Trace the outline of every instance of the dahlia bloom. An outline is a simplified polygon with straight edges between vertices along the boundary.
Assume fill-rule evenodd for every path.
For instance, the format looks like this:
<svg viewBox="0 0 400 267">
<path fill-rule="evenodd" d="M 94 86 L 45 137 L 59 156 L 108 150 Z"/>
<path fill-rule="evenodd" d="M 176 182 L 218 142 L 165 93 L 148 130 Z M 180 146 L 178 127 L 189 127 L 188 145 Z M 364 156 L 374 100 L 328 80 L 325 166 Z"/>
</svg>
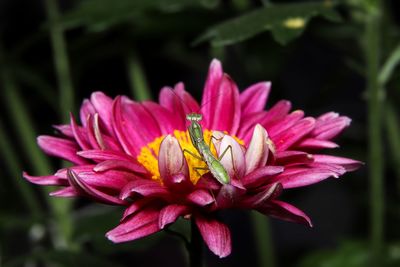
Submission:
<svg viewBox="0 0 400 267">
<path fill-rule="evenodd" d="M 40 136 L 37 142 L 45 153 L 72 162 L 75 166 L 58 170 L 55 174 L 47 176 L 31 176 L 24 173 L 25 178 L 34 184 L 62 186 L 50 195 L 61 197 L 85 196 L 102 203 L 124 206 L 125 210 L 119 225 L 105 235 L 113 242 L 122 242 L 137 239 L 159 231 L 182 216 L 194 220 L 208 248 L 218 256 L 225 257 L 231 253 L 231 241 L 229 228 L 215 217 L 220 209 L 253 209 L 270 216 L 284 220 L 311 225 L 309 217 L 295 206 L 278 199 L 285 189 L 305 186 L 319 182 L 329 177 L 338 177 L 359 167 L 360 162 L 347 158 L 318 154 L 318 150 L 338 147 L 332 140 L 350 124 L 350 119 L 332 112 L 324 114 L 317 118 L 305 117 L 302 110 L 291 111 L 291 102 L 283 100 L 277 103 L 268 110 L 264 110 L 271 84 L 267 82 L 256 83 L 240 93 L 235 83 L 223 70 L 218 60 L 213 60 L 210 66 L 201 106 L 185 91 L 182 82 L 172 88 L 166 87 L 161 90 L 158 103 L 150 101 L 136 102 L 122 95 L 113 99 L 100 92 L 96 92 L 83 102 L 80 112 L 80 126 L 71 115 L 70 124 L 55 126 L 59 133 L 58 137 Z M 228 184 L 220 184 L 210 173 L 206 164 L 189 153 L 200 156 L 192 144 L 187 129 L 186 113 L 201 112 L 203 116 L 201 123 L 206 143 L 212 140 L 211 151 L 217 158 L 229 148 L 220 161 L 231 178 Z"/>
</svg>

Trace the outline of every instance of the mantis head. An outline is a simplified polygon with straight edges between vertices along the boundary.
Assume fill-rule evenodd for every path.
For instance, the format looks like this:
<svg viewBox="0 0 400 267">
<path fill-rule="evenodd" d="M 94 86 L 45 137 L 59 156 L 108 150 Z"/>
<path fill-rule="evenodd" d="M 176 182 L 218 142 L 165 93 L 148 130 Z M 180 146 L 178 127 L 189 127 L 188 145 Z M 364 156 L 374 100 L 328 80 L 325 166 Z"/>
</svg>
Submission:
<svg viewBox="0 0 400 267">
<path fill-rule="evenodd" d="M 186 119 L 191 122 L 195 121 L 197 122 L 202 120 L 202 115 L 197 113 L 191 113 L 186 115 Z"/>
</svg>

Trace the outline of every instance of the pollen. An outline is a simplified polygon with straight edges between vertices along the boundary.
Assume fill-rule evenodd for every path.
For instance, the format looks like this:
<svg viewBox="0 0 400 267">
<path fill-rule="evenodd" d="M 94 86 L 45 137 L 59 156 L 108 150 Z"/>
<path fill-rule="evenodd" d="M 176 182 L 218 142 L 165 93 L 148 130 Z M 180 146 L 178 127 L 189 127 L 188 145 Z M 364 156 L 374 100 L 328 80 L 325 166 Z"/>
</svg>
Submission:
<svg viewBox="0 0 400 267">
<path fill-rule="evenodd" d="M 173 135 L 178 141 L 183 152 L 184 151 L 188 151 L 188 152 L 183 153 L 189 168 L 190 179 L 195 185 L 201 176 L 209 171 L 207 164 L 202 160 L 200 155 L 196 149 L 193 145 L 190 138 L 188 131 L 184 131 L 174 130 Z M 144 166 L 148 170 L 151 175 L 151 179 L 158 181 L 162 184 L 162 179 L 160 175 L 158 164 L 158 157 L 160 146 L 162 142 L 166 135 L 161 136 L 156 138 L 145 146 L 141 148 L 141 150 L 137 158 L 138 162 Z M 214 156 L 217 157 L 217 153 L 215 148 L 211 141 L 212 131 L 208 130 L 204 130 L 203 133 L 204 139 L 207 144 L 210 144 L 210 149 Z M 243 145 L 245 143 L 240 139 L 233 136 L 233 137 L 239 144 Z M 197 170 L 196 172 L 195 167 Z"/>
</svg>

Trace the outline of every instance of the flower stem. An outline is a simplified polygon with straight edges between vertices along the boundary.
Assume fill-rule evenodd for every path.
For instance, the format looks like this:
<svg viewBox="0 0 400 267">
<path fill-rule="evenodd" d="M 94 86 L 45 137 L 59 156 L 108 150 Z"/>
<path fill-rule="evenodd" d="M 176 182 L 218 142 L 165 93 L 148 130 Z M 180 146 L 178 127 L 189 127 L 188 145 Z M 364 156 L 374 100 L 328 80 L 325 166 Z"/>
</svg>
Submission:
<svg viewBox="0 0 400 267">
<path fill-rule="evenodd" d="M 255 237 L 257 244 L 257 251 L 259 266 L 267 267 L 271 267 L 275 266 L 274 254 L 271 236 L 269 220 L 267 217 L 257 212 L 252 212 L 252 219 L 254 227 Z"/>
<path fill-rule="evenodd" d="M 383 177 L 382 128 L 382 113 L 383 91 L 378 79 L 380 53 L 380 30 L 381 10 L 377 0 L 377 6 L 369 10 L 366 20 L 365 45 L 367 70 L 368 109 L 368 128 L 369 150 L 370 185 L 371 225 L 371 262 L 372 266 L 378 266 L 382 262 L 384 210 Z"/>
<path fill-rule="evenodd" d="M 69 113 L 74 110 L 74 93 L 70 71 L 69 62 L 68 58 L 65 38 L 63 33 L 63 29 L 60 21 L 60 17 L 58 8 L 56 0 L 45 0 L 48 18 L 50 23 L 50 32 L 51 42 L 53 50 L 53 55 L 59 88 L 59 100 L 61 116 L 66 123 L 69 119 Z"/>
<path fill-rule="evenodd" d="M 193 218 L 191 221 L 191 237 L 190 242 L 188 245 L 190 267 L 203 267 L 203 240 L 194 220 Z"/>
</svg>

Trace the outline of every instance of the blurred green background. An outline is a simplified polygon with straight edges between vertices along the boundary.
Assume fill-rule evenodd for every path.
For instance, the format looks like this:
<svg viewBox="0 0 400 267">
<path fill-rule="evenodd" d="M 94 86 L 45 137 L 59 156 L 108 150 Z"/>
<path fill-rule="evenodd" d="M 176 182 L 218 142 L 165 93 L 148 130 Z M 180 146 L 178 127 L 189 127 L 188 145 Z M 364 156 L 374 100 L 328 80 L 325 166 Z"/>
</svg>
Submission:
<svg viewBox="0 0 400 267">
<path fill-rule="evenodd" d="M 173 237 L 163 233 L 125 244 L 112 244 L 103 234 L 117 224 L 124 210 L 93 203 L 84 199 L 69 200 L 49 198 L 46 191 L 25 181 L 21 176 L 22 169 L 36 175 L 50 174 L 65 163 L 46 157 L 36 145 L 36 135 L 54 133 L 51 125 L 66 123 L 70 111 L 77 115 L 81 101 L 98 89 L 113 97 L 119 94 L 129 95 L 137 100 L 157 99 L 160 87 L 183 81 L 187 90 L 199 100 L 211 58 L 220 58 L 226 72 L 232 76 L 242 90 L 251 84 L 263 80 L 273 81 L 268 106 L 283 98 L 292 101 L 294 109 L 301 109 L 313 117 L 332 110 L 353 118 L 352 126 L 337 140 L 342 147 L 331 153 L 364 161 L 366 165 L 359 171 L 309 187 L 284 192 L 283 198 L 304 210 L 312 219 L 315 227 L 311 229 L 303 226 L 268 219 L 246 212 L 234 211 L 223 214 L 224 221 L 231 227 L 233 236 L 233 254 L 225 259 L 219 259 L 207 251 L 207 266 L 294 266 L 307 267 L 400 266 L 400 130 L 399 126 L 400 74 L 400 2 L 395 0 L 292 1 L 244 0 L 94 0 L 69 1 L 45 0 L 0 0 L 0 266 L 185 266 L 187 260 L 183 244 Z M 179 221 L 174 227 L 185 234 L 188 229 L 187 222 Z"/>
</svg>

